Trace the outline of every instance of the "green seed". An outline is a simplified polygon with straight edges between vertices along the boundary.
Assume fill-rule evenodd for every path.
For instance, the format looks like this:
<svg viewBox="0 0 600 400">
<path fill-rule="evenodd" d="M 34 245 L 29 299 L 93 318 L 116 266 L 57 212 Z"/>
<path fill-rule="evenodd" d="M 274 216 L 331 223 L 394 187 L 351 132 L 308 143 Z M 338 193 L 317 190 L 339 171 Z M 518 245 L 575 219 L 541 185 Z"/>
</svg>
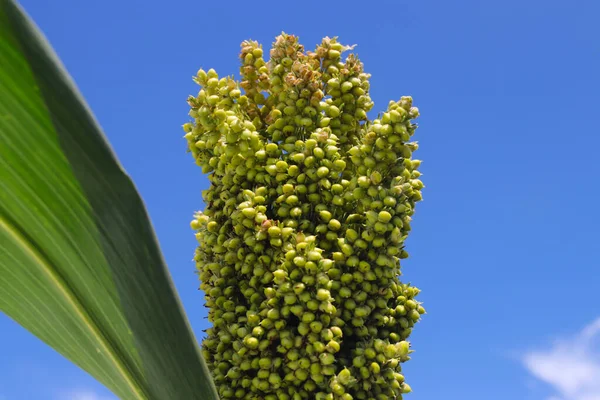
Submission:
<svg viewBox="0 0 600 400">
<path fill-rule="evenodd" d="M 331 219 L 328 223 L 328 228 L 334 231 L 338 231 L 341 227 L 341 223 L 337 220 L 335 219 Z"/>
</svg>

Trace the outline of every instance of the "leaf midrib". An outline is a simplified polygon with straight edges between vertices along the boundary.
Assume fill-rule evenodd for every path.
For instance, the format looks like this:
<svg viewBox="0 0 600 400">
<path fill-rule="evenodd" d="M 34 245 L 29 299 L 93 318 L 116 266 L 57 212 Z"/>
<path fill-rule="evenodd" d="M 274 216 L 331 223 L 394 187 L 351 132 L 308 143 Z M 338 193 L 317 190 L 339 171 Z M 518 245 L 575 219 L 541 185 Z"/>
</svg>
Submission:
<svg viewBox="0 0 600 400">
<path fill-rule="evenodd" d="M 74 311 L 73 315 L 79 318 L 107 356 L 129 387 L 137 400 L 147 400 L 148 398 L 143 392 L 142 388 L 132 375 L 126 366 L 118 356 L 116 351 L 109 341 L 92 318 L 78 298 L 69 287 L 53 266 L 51 262 L 44 255 L 40 253 L 30 241 L 25 238 L 18 228 L 8 221 L 5 217 L 0 215 L 0 229 L 4 230 L 14 241 L 38 266 L 40 270 L 44 273 L 66 302 Z"/>
</svg>

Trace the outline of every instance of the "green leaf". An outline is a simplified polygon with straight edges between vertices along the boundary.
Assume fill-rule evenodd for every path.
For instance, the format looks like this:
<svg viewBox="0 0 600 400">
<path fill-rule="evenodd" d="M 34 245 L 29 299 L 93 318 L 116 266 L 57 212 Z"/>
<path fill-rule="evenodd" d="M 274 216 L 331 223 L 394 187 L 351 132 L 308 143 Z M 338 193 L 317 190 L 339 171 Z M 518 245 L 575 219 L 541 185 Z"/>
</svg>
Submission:
<svg viewBox="0 0 600 400">
<path fill-rule="evenodd" d="M 0 310 L 99 380 L 122 399 L 162 399 L 166 400 L 217 399 L 216 391 L 175 291 L 142 201 L 135 187 L 113 154 L 92 114 L 49 45 L 20 7 L 11 0 L 0 0 Z"/>
</svg>

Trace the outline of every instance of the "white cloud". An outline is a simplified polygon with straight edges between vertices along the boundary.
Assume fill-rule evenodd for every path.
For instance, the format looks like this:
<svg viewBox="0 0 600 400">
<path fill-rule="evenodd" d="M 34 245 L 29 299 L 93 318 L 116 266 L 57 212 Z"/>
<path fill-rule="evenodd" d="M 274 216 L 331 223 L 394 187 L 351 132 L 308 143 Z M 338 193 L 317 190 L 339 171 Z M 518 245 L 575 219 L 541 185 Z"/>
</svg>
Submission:
<svg viewBox="0 0 600 400">
<path fill-rule="evenodd" d="M 72 391 L 66 395 L 61 398 L 61 400 L 115 400 L 111 397 L 101 396 L 91 391 Z"/>
<path fill-rule="evenodd" d="M 522 361 L 531 374 L 550 385 L 557 391 L 556 395 L 546 400 L 600 400 L 600 317 L 573 337 L 556 341 L 549 349 L 530 352 L 524 356 Z"/>
</svg>

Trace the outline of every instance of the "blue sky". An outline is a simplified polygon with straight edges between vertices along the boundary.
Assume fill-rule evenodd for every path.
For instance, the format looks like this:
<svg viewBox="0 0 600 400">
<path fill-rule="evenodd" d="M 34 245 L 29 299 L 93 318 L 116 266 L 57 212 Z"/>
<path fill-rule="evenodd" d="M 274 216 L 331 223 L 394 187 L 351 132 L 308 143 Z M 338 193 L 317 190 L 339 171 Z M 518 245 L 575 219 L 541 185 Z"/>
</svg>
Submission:
<svg viewBox="0 0 600 400">
<path fill-rule="evenodd" d="M 404 370 L 415 392 L 406 398 L 414 400 L 600 400 L 600 321 L 598 235 L 600 223 L 600 165 L 596 159 L 600 148 L 600 25 L 596 23 L 600 10 L 598 1 L 512 0 L 325 2 L 229 2 L 106 0 L 99 2 L 72 0 L 22 0 L 23 5 L 45 32 L 98 117 L 120 159 L 133 178 L 145 200 L 176 285 L 196 333 L 207 326 L 192 259 L 196 242 L 188 224 L 194 211 L 202 208 L 201 193 L 208 183 L 185 150 L 181 124 L 187 121 L 186 96 L 198 92 L 190 77 L 201 67 L 214 67 L 220 74 L 236 74 L 239 42 L 250 37 L 268 46 L 280 31 L 296 34 L 307 48 L 313 48 L 323 36 L 339 36 L 343 43 L 353 44 L 372 76 L 371 93 L 377 110 L 403 95 L 412 95 L 421 111 L 418 134 L 426 200 L 419 204 L 408 246 L 411 257 L 404 265 L 404 277 L 424 290 L 420 296 L 429 313 L 413 334 L 414 356 Z M 111 400 L 110 392 L 10 320 L 0 314 L 0 400 Z"/>
</svg>

